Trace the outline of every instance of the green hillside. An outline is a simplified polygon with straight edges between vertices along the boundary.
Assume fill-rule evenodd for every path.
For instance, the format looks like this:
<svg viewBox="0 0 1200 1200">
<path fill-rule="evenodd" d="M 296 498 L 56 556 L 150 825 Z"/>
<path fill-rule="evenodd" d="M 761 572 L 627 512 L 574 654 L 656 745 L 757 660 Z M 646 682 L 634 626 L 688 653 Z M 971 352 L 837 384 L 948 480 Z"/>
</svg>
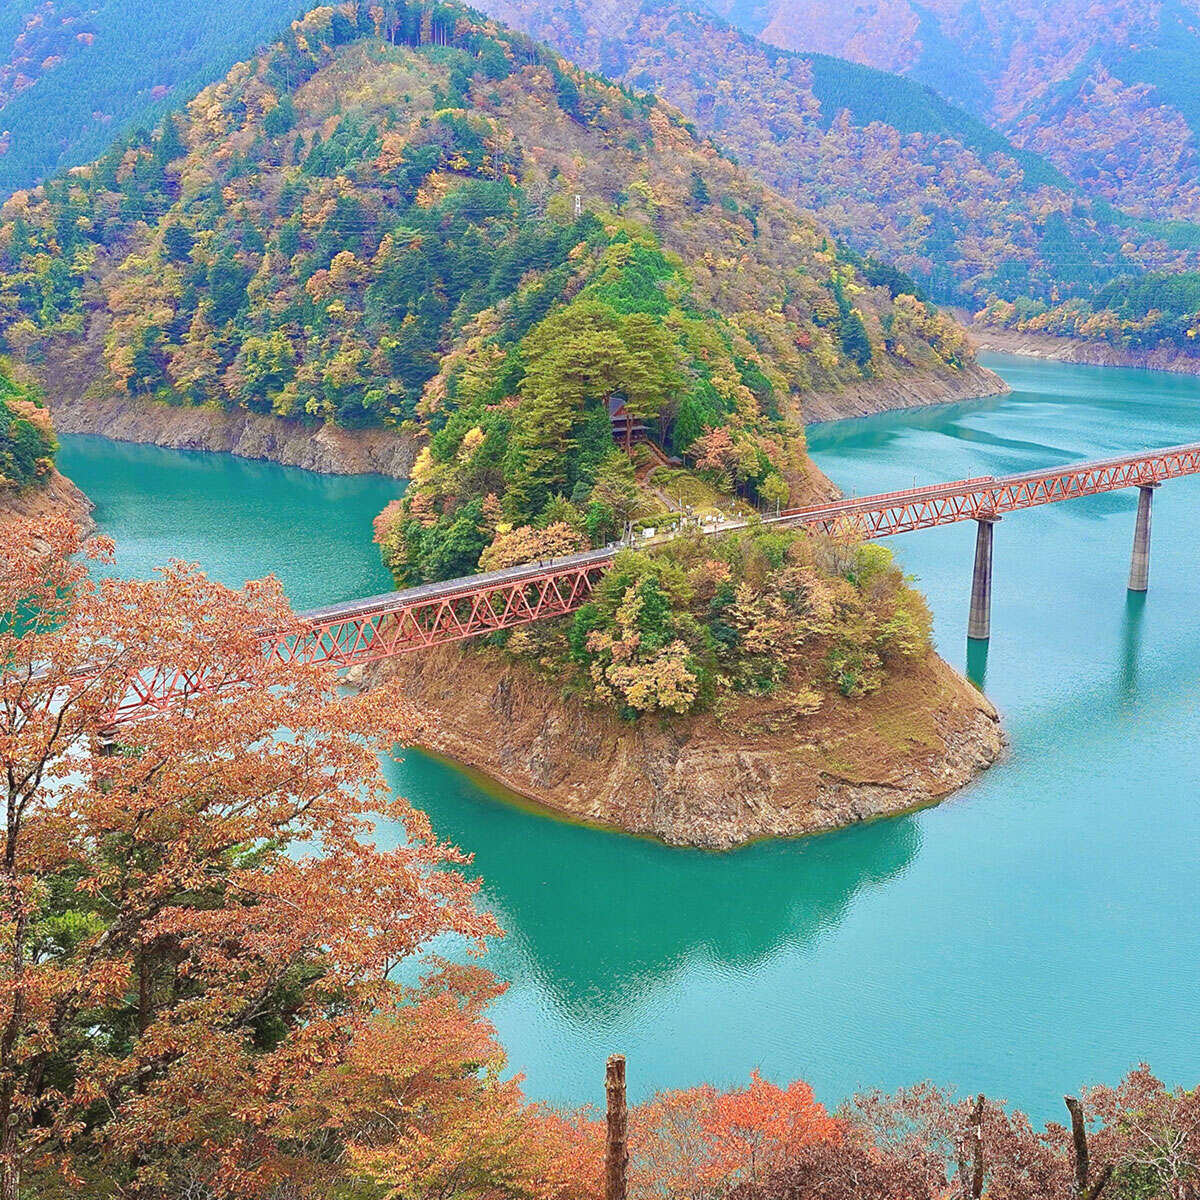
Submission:
<svg viewBox="0 0 1200 1200">
<path fill-rule="evenodd" d="M 385 557 L 402 582 L 445 578 L 617 538 L 628 524 L 662 524 L 681 503 L 716 512 L 780 504 L 815 493 L 803 439 L 803 397 L 867 381 L 955 377 L 972 358 L 960 328 L 922 303 L 902 275 L 840 253 L 824 229 L 740 169 L 664 103 L 585 74 L 535 42 L 455 6 L 316 9 L 275 45 L 200 93 L 180 118 L 168 118 L 151 138 L 122 141 L 95 163 L 7 201 L 0 230 L 0 336 L 54 387 L 128 396 L 134 402 L 244 410 L 291 422 L 391 428 L 421 445 L 405 500 L 379 518 Z M 857 695 L 881 686 L 887 662 L 928 653 L 927 617 L 886 556 L 830 568 L 800 535 L 738 541 L 718 560 L 627 562 L 576 638 L 530 650 L 622 709 L 683 711 L 713 702 L 717 688 L 774 688 L 789 663 L 805 673 L 798 703 L 810 711 L 826 687 Z M 744 582 L 766 596 L 787 580 L 798 646 L 767 655 L 740 645 Z M 620 445 L 609 420 L 618 406 L 661 448 Z M 708 625 L 710 592 L 686 575 L 695 567 L 719 585 L 723 644 Z M 820 610 L 806 625 L 796 614 L 810 602 Z"/>
<path fill-rule="evenodd" d="M 48 474 L 57 448 L 47 414 L 37 391 L 17 382 L 8 363 L 0 359 L 0 491 L 25 488 Z"/>
<path fill-rule="evenodd" d="M 398 5 L 374 12 L 319 8 L 274 47 L 199 94 L 182 118 L 168 118 L 152 137 L 119 142 L 98 162 L 7 202 L 0 236 L 0 331 L 28 360 L 101 334 L 104 386 L 173 403 L 206 403 L 351 426 L 421 422 L 454 394 L 464 357 L 481 353 L 490 366 L 479 383 L 511 395 L 529 363 L 524 340 L 564 305 L 586 299 L 604 304 L 622 319 L 638 313 L 658 319 L 673 373 L 654 414 L 671 449 L 682 451 L 705 425 L 758 409 L 774 421 L 788 397 L 918 369 L 947 370 L 964 355 L 951 324 L 866 282 L 814 223 L 766 191 L 660 103 L 585 75 L 519 34 L 479 24 L 462 8 Z"/>
<path fill-rule="evenodd" d="M 29 185 L 63 167 L 79 164 L 103 152 L 113 139 L 140 125 L 147 127 L 277 33 L 306 6 L 295 0 L 153 0 L 8 0 L 0 10 L 0 127 L 5 148 L 0 157 L 0 194 Z"/>
<path fill-rule="evenodd" d="M 1035 153 L 1017 149 L 1007 138 L 964 109 L 944 99 L 929 86 L 828 55 L 808 54 L 804 56 L 812 70 L 812 89 L 821 106 L 822 123 L 827 129 L 839 111 L 848 110 L 855 125 L 865 126 L 877 121 L 905 135 L 920 134 L 938 140 L 951 140 L 985 160 L 996 153 L 1013 158 L 1022 168 L 1024 186 L 1032 189 L 1044 185 L 1074 191 L 1074 187 L 1059 170 Z"/>
</svg>

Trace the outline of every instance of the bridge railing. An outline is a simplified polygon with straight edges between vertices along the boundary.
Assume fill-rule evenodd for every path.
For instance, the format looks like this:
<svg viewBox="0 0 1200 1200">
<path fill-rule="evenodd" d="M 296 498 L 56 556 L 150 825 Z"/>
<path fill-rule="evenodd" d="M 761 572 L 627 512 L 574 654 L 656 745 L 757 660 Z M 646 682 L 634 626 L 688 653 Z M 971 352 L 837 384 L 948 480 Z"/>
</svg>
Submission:
<svg viewBox="0 0 1200 1200">
<path fill-rule="evenodd" d="M 573 612 L 587 602 L 620 547 L 610 546 L 565 557 L 413 588 L 319 609 L 299 615 L 307 627 L 303 633 L 263 634 L 266 651 L 285 662 L 332 663 L 340 667 L 368 664 L 399 654 L 477 637 Z M 986 476 L 788 510 L 760 522 L 766 525 L 799 526 L 830 534 L 872 539 L 973 519 L 980 522 L 980 547 L 986 542 L 986 556 L 977 550 L 974 594 L 986 595 L 990 614 L 991 522 L 1006 512 L 1137 486 L 1143 489 L 1134 558 L 1142 557 L 1130 580 L 1144 580 L 1148 566 L 1150 509 L 1146 490 L 1168 479 L 1200 473 L 1200 443 L 1002 477 Z M 174 696 L 205 689 L 207 683 L 170 670 L 149 673 L 131 683 L 130 697 L 115 718 L 122 721 L 166 709 Z M 681 531 L 714 537 L 760 523 L 737 520 Z M 648 548 L 669 541 L 680 533 L 668 533 L 637 543 Z M 990 619 L 977 621 L 973 613 L 973 629 L 990 628 Z"/>
</svg>

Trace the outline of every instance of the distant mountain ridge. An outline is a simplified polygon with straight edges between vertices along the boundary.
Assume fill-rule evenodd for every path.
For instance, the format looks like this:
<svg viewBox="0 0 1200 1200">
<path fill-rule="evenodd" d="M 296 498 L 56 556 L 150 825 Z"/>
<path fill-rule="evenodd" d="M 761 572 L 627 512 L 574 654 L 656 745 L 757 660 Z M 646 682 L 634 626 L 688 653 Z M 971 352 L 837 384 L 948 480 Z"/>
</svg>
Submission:
<svg viewBox="0 0 1200 1200">
<path fill-rule="evenodd" d="M 746 30 L 782 48 L 829 53 L 923 81 L 1008 134 L 1018 146 L 1044 154 L 1072 179 L 1139 215 L 1163 218 L 1200 216 L 1200 4 L 1195 0 L 1063 0 L 1050 6 L 1035 0 L 861 0 L 853 5 L 831 5 L 821 0 L 713 0 L 712 8 Z"/>
<path fill-rule="evenodd" d="M 1051 301 L 1064 295 L 1085 295 L 1120 275 L 1149 269 L 1180 270 L 1196 264 L 1195 230 L 1133 220 L 1103 201 L 1093 201 L 1040 155 L 1016 147 L 979 118 L 952 104 L 922 84 L 828 56 L 779 50 L 738 31 L 698 4 L 684 0 L 491 0 L 491 10 L 585 65 L 657 92 L 734 150 L 763 177 L 817 215 L 850 244 L 898 263 L 940 299 L 979 308 L 993 297 Z"/>
</svg>

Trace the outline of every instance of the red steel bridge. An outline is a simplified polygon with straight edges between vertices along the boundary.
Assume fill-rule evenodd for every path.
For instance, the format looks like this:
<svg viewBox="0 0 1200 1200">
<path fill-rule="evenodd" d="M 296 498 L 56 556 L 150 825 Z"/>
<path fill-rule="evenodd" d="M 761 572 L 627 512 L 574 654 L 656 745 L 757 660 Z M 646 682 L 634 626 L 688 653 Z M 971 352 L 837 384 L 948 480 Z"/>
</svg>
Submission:
<svg viewBox="0 0 1200 1200">
<path fill-rule="evenodd" d="M 263 637 L 267 651 L 286 662 L 329 662 L 347 668 L 571 613 L 587 601 L 621 546 L 612 547 L 344 603 L 301 614 L 307 633 Z M 763 523 L 806 528 L 836 537 L 874 539 L 969 520 L 979 522 L 969 637 L 986 638 L 990 634 L 991 527 L 1004 513 L 1138 486 L 1141 492 L 1129 588 L 1144 591 L 1147 585 L 1152 490 L 1168 479 L 1200 473 L 1200 443 L 1107 459 L 1084 462 L 1004 477 L 987 476 L 784 511 Z M 180 695 L 204 689 L 204 681 L 166 670 L 135 681 L 116 718 L 119 722 L 165 709 Z M 711 536 L 746 526 L 745 521 L 700 527 Z M 680 534 L 672 534 L 638 543 L 649 546 Z"/>
</svg>

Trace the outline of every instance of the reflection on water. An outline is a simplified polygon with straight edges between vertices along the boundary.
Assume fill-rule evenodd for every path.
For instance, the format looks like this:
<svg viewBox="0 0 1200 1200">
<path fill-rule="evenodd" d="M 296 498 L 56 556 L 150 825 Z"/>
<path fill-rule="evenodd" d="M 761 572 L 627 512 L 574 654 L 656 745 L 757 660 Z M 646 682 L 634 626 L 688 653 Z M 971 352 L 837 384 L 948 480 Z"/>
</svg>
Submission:
<svg viewBox="0 0 1200 1200">
<path fill-rule="evenodd" d="M 1010 515 L 997 530 L 991 643 L 965 644 L 975 528 L 965 523 L 893 539 L 891 545 L 929 598 L 941 651 L 983 687 L 1002 713 L 1012 749 L 1002 762 L 952 801 L 917 815 L 805 841 L 759 845 L 728 856 L 702 855 L 554 821 L 511 806 L 448 765 L 414 754 L 393 770 L 397 788 L 431 813 L 438 832 L 469 850 L 508 935 L 486 959 L 512 986 L 492 1010 L 501 1037 L 532 1096 L 567 1103 L 595 1100 L 607 1053 L 626 1052 L 634 1096 L 703 1079 L 732 1084 L 758 1066 L 777 1079 L 803 1076 L 829 1101 L 866 1086 L 896 1087 L 925 1077 L 1009 1098 L 1042 1119 L 1058 1111 L 1063 1093 L 1089 1080 L 1112 1079 L 1143 1058 L 1176 1083 L 1200 1079 L 1200 803 L 1200 628 L 1196 623 L 1198 478 L 1169 482 L 1155 497 L 1154 571 L 1148 596 L 1126 594 L 1136 492 L 1094 497 Z M 305 606 L 387 586 L 369 537 L 370 519 L 398 490 L 390 480 L 332 480 L 262 464 L 65 438 L 64 466 L 99 503 L 99 520 L 125 550 L 120 569 L 139 573 L 174 554 L 196 559 L 231 583 L 276 567 L 295 603 Z M 813 428 L 810 441 L 819 466 L 846 490 L 861 494 L 1192 441 L 1200 418 L 1200 379 L 996 358 L 1015 395 Z"/>
<path fill-rule="evenodd" d="M 968 638 L 966 654 L 966 675 L 980 690 L 986 692 L 987 667 L 989 652 L 990 640 L 986 639 Z"/>
<path fill-rule="evenodd" d="M 395 785 L 410 801 L 429 812 L 440 835 L 475 852 L 474 870 L 484 881 L 487 898 L 511 936 L 497 951 L 497 965 L 532 972 L 558 1011 L 581 1025 L 608 1021 L 696 962 L 719 963 L 723 969 L 747 975 L 785 949 L 800 952 L 836 925 L 857 892 L 898 877 L 915 857 L 921 841 L 918 823 L 906 818 L 835 837 L 751 846 L 731 855 L 671 849 L 646 839 L 625 838 L 541 816 L 503 802 L 499 788 L 480 786 L 442 763 L 416 754 L 393 769 Z"/>
<path fill-rule="evenodd" d="M 1127 591 L 1125 601 L 1125 615 L 1123 629 L 1120 683 L 1123 697 L 1127 700 L 1133 697 L 1138 688 L 1138 666 L 1145 610 L 1148 596 L 1147 592 Z"/>
</svg>

